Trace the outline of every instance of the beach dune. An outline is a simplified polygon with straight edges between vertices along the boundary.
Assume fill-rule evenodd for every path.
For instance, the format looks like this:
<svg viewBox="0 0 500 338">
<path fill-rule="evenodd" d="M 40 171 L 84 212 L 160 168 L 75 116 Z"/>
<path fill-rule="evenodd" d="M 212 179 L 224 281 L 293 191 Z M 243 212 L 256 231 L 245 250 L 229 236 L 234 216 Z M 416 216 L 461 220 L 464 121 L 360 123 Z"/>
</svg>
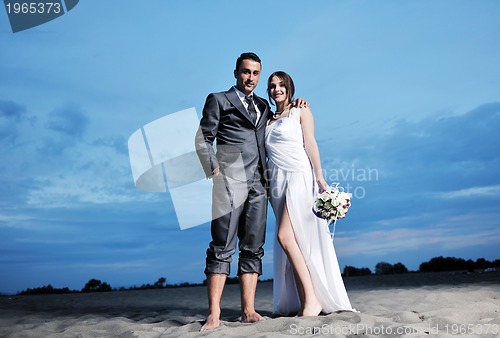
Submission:
<svg viewBox="0 0 500 338">
<path fill-rule="evenodd" d="M 360 312 L 344 312 L 305 318 L 273 316 L 272 311 L 272 282 L 259 282 L 255 307 L 267 320 L 258 323 L 246 324 L 239 323 L 240 309 L 239 285 L 227 285 L 223 296 L 222 325 L 217 329 L 202 333 L 198 332 L 204 321 L 207 311 L 206 288 L 201 286 L 150 290 L 66 294 L 58 295 L 0 296 L 0 337 L 18 338 L 23 337 L 201 337 L 287 337 L 291 336 L 380 337 L 498 337 L 500 333 L 500 272 L 485 273 L 412 273 L 400 275 L 351 277 L 344 279 L 352 304 Z"/>
</svg>

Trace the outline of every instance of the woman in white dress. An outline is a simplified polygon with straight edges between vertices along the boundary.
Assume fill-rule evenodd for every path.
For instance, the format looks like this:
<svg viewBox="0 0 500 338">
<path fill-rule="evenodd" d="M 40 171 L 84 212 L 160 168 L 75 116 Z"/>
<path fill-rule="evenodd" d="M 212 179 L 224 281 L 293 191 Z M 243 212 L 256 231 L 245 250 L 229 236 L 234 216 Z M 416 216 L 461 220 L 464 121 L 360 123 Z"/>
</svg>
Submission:
<svg viewBox="0 0 500 338">
<path fill-rule="evenodd" d="M 319 189 L 325 189 L 328 185 L 323 176 L 318 147 L 314 135 L 314 121 L 310 108 L 290 107 L 295 90 L 293 82 L 290 76 L 284 72 L 279 71 L 272 74 L 268 80 L 268 93 L 270 101 L 276 105 L 276 112 L 270 120 L 266 130 L 266 147 L 268 158 L 268 169 L 271 177 L 269 194 L 271 203 L 276 219 L 276 234 L 274 244 L 274 282 L 273 286 L 274 300 L 274 312 L 286 315 L 295 314 L 302 316 L 316 316 L 322 312 L 327 313 L 344 310 L 353 312 L 341 275 L 336 255 L 328 229 L 327 221 L 320 219 L 313 214 L 312 209 L 315 195 Z"/>
</svg>

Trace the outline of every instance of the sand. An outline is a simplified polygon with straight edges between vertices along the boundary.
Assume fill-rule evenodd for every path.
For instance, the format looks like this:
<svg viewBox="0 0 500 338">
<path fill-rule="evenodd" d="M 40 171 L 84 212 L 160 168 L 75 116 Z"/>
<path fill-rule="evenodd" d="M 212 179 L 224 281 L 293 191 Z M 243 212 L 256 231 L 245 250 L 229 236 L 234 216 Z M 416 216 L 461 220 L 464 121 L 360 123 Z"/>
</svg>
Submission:
<svg viewBox="0 0 500 338">
<path fill-rule="evenodd" d="M 346 312 L 303 318 L 273 316 L 272 311 L 272 282 L 259 282 L 255 307 L 267 320 L 252 324 L 239 323 L 240 310 L 239 285 L 227 285 L 223 296 L 222 323 L 218 329 L 202 333 L 198 332 L 207 314 L 206 287 L 192 287 L 80 294 L 12 296 L 0 296 L 0 337 L 18 338 L 23 337 L 231 337 L 282 337 L 297 336 L 332 337 L 500 337 L 500 271 L 480 274 L 423 273 L 386 276 L 351 277 L 344 280 L 352 303 L 359 313 Z"/>
</svg>

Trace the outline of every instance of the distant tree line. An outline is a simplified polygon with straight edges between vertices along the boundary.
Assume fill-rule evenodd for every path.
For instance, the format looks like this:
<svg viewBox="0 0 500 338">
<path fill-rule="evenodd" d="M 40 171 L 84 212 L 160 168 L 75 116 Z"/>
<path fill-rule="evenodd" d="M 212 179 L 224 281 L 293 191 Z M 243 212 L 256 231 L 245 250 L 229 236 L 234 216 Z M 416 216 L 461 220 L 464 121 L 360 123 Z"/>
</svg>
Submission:
<svg viewBox="0 0 500 338">
<path fill-rule="evenodd" d="M 375 267 L 375 274 L 379 275 L 392 274 L 399 274 L 408 272 L 408 270 L 403 264 L 399 262 L 394 265 L 386 262 L 378 262 Z M 365 268 L 358 268 L 351 266 L 344 266 L 343 276 L 347 277 L 360 276 L 371 275 L 372 271 L 368 268 L 364 267 Z"/>
<path fill-rule="evenodd" d="M 154 284 L 144 284 L 140 286 L 123 287 L 117 288 L 112 288 L 110 284 L 96 279 L 90 279 L 80 291 L 76 290 L 71 290 L 67 287 L 63 288 L 55 288 L 49 285 L 32 289 L 30 288 L 27 289 L 18 293 L 18 295 L 52 294 L 79 293 L 101 292 L 118 291 L 141 290 L 154 289 L 171 288 L 186 287 L 206 285 L 206 280 L 202 283 L 190 283 L 186 282 L 178 284 L 166 284 L 166 277 L 160 277 Z M 231 284 L 238 283 L 238 277 L 234 278 L 228 278 L 228 283 Z"/>
<path fill-rule="evenodd" d="M 117 291 L 138 290 L 154 289 L 171 288 L 185 287 L 196 286 L 200 286 L 204 284 L 200 283 L 193 283 L 185 282 L 177 284 L 166 284 L 166 280 L 167 281 L 165 277 L 161 277 L 153 284 L 144 284 L 138 287 L 137 286 L 127 287 L 129 288 L 121 287 Z"/>
<path fill-rule="evenodd" d="M 431 272 L 454 271 L 465 270 L 470 272 L 476 270 L 483 270 L 491 268 L 496 268 L 500 267 L 500 259 L 491 262 L 482 258 L 480 258 L 475 261 L 452 257 L 444 257 L 441 256 L 433 258 L 427 262 L 421 263 L 417 272 Z M 396 274 L 400 274 L 409 272 L 407 268 L 401 263 L 392 264 L 385 262 L 378 262 L 375 267 L 375 274 L 379 275 Z M 368 268 L 358 268 L 351 266 L 345 266 L 343 272 L 343 276 L 347 277 L 371 275 L 372 271 Z"/>
<path fill-rule="evenodd" d="M 49 284 L 47 285 L 42 287 L 34 288 L 33 289 L 29 288 L 25 290 L 18 293 L 20 295 L 27 295 L 48 294 L 58 294 L 75 293 L 79 291 L 71 290 L 67 287 L 63 288 L 57 288 L 51 287 L 53 286 Z"/>
<path fill-rule="evenodd" d="M 351 266 L 345 266 L 343 271 L 343 275 L 347 277 L 358 276 L 371 275 L 372 273 L 370 269 L 366 267 L 362 268 L 358 268 Z"/>
<path fill-rule="evenodd" d="M 408 271 L 407 267 L 406 266 L 399 262 L 393 265 L 389 263 L 385 262 L 380 262 L 376 264 L 375 269 L 375 273 L 378 275 L 394 274 L 398 274 L 407 273 Z"/>
<path fill-rule="evenodd" d="M 118 289 L 113 289 L 108 283 L 95 279 L 90 279 L 80 291 L 74 290 L 67 288 L 55 288 L 49 285 L 33 289 L 29 288 L 18 293 L 18 295 L 52 294 L 99 292 L 137 290 L 171 288 L 206 285 L 206 279 L 201 283 L 190 283 L 186 282 L 178 284 L 166 284 L 167 280 L 165 277 L 160 277 L 154 284 L 144 284 L 138 287 L 134 286 L 128 288 L 122 287 Z M 491 262 L 481 257 L 475 261 L 460 258 L 439 256 L 433 258 L 427 262 L 421 263 L 417 272 L 430 272 L 453 271 L 464 270 L 469 271 L 490 269 L 493 268 L 500 268 L 500 259 Z M 375 267 L 375 274 L 379 275 L 396 274 L 400 274 L 409 272 L 407 268 L 401 263 L 392 264 L 385 262 L 378 262 Z M 358 268 L 351 266 L 345 266 L 343 272 L 343 276 L 348 277 L 372 275 L 372 271 L 368 267 Z M 226 284 L 239 284 L 239 278 L 237 277 L 227 277 Z"/>
<path fill-rule="evenodd" d="M 81 292 L 103 292 L 112 291 L 112 290 L 111 286 L 107 283 L 103 282 L 99 281 L 101 280 L 91 279 L 85 285 Z"/>
<path fill-rule="evenodd" d="M 472 271 L 480 269 L 484 269 L 500 267 L 500 258 L 492 262 L 488 261 L 483 258 L 478 258 L 475 262 L 470 259 L 466 260 L 460 258 L 439 256 L 431 259 L 430 261 L 426 262 L 420 264 L 419 271 L 424 272 L 454 271 L 459 270 L 463 270 Z"/>
</svg>

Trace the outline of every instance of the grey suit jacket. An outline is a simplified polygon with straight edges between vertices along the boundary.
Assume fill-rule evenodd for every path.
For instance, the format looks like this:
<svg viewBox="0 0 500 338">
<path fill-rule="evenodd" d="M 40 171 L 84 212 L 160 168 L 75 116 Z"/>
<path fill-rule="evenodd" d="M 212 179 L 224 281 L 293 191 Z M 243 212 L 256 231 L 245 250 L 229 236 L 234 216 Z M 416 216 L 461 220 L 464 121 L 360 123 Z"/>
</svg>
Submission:
<svg viewBox="0 0 500 338">
<path fill-rule="evenodd" d="M 212 93 L 208 95 L 203 109 L 200 127 L 195 140 L 197 153 L 207 178 L 212 176 L 213 170 L 218 167 L 223 175 L 230 177 L 239 181 L 247 181 L 253 178 L 256 168 L 261 169 L 261 174 L 266 180 L 265 129 L 271 114 L 268 102 L 254 93 L 254 101 L 261 113 L 259 121 L 254 125 L 246 109 L 237 95 L 234 87 L 225 92 Z M 214 150 L 214 140 L 216 144 L 216 150 Z"/>
</svg>

